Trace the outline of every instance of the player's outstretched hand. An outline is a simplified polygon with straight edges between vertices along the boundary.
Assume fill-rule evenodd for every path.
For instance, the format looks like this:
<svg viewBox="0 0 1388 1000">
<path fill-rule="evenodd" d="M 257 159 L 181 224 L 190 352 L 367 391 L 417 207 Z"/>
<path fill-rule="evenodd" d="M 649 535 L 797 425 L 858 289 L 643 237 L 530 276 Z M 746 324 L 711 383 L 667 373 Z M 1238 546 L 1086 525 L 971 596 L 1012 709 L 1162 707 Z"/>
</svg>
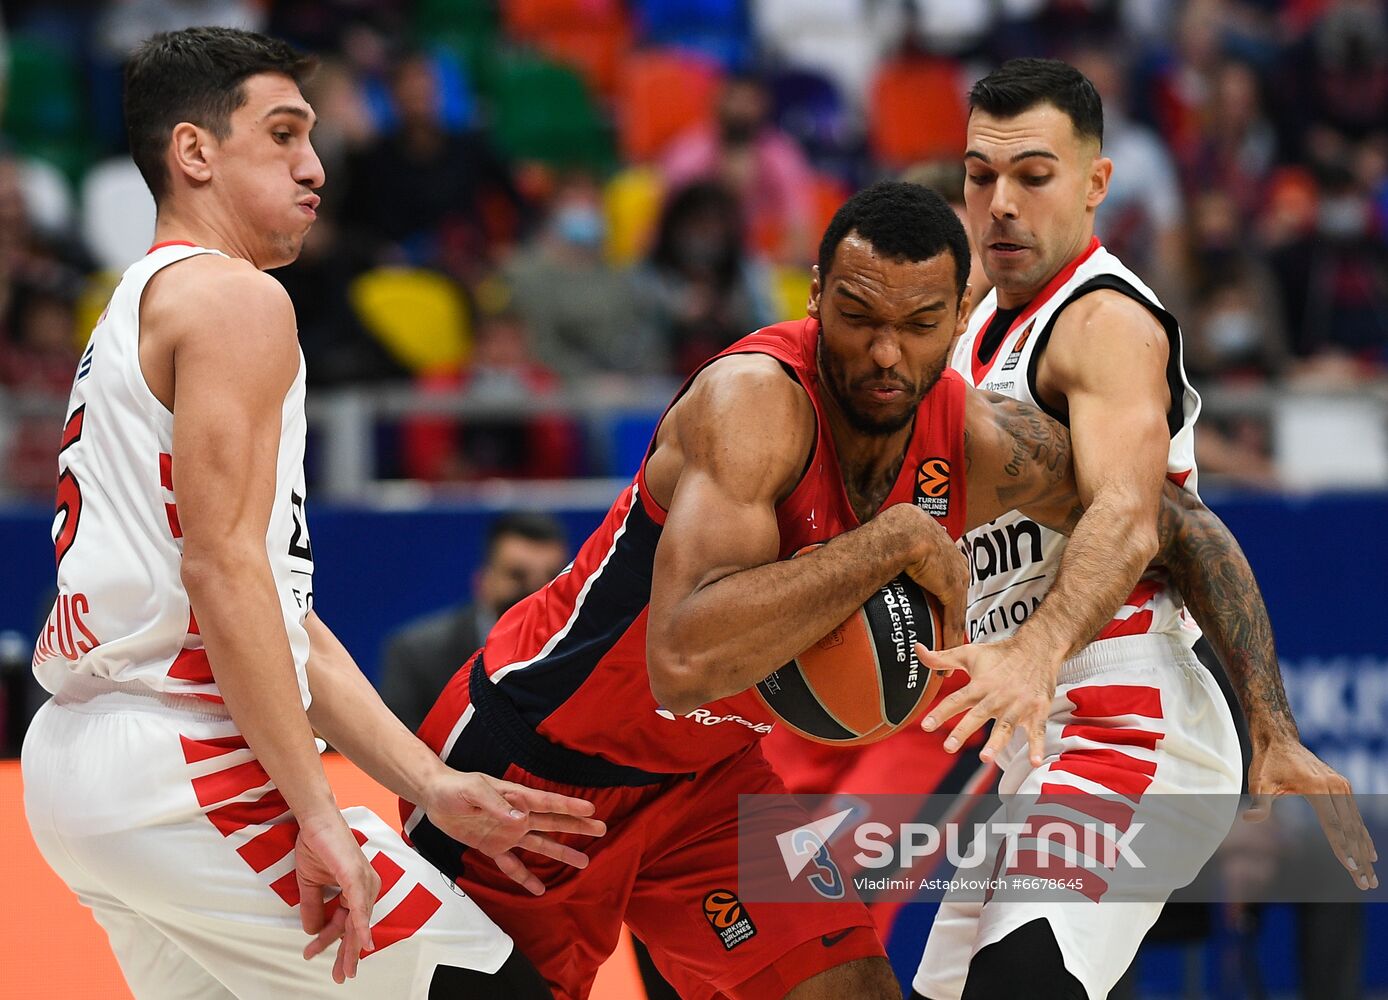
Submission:
<svg viewBox="0 0 1388 1000">
<path fill-rule="evenodd" d="M 1249 772 L 1249 789 L 1253 804 L 1243 814 L 1246 821 L 1259 822 L 1270 816 L 1273 797 L 1290 794 L 1306 796 L 1314 810 L 1333 851 L 1361 890 L 1378 888 L 1378 880 L 1372 864 L 1377 861 L 1376 850 L 1358 809 L 1349 781 L 1322 761 L 1293 736 L 1286 735 L 1263 746 L 1254 746 Z"/>
<path fill-rule="evenodd" d="M 303 929 L 315 937 L 304 949 L 304 959 L 311 959 L 341 938 L 333 970 L 333 979 L 340 984 L 355 976 L 361 952 L 374 950 L 370 932 L 371 913 L 379 893 L 380 879 L 367 860 L 341 813 L 335 811 L 299 820 L 299 831 L 295 846 L 295 867 L 300 896 L 300 912 Z M 330 903 L 324 900 L 324 890 L 331 886 L 341 887 L 341 894 Z"/>
<path fill-rule="evenodd" d="M 592 817 L 596 807 L 587 800 L 538 790 L 478 773 L 448 770 L 428 787 L 422 805 L 433 824 L 454 839 L 480 851 L 495 861 L 501 871 L 536 896 L 545 892 L 543 882 L 516 856 L 516 849 L 534 852 L 579 869 L 587 867 L 588 856 L 546 834 L 556 833 L 595 837 L 606 833 L 606 824 Z"/>
<path fill-rule="evenodd" d="M 946 672 L 958 669 L 969 673 L 969 683 L 931 707 L 921 725 L 929 733 L 961 712 L 966 713 L 945 741 L 944 748 L 953 754 L 990 719 L 996 720 L 980 758 L 991 763 L 1019 729 L 1027 732 L 1032 766 L 1040 766 L 1044 761 L 1045 731 L 1061 661 L 1053 656 L 1040 654 L 1013 638 L 994 643 L 969 645 L 934 653 L 917 643 L 917 656 L 925 667 Z"/>
</svg>

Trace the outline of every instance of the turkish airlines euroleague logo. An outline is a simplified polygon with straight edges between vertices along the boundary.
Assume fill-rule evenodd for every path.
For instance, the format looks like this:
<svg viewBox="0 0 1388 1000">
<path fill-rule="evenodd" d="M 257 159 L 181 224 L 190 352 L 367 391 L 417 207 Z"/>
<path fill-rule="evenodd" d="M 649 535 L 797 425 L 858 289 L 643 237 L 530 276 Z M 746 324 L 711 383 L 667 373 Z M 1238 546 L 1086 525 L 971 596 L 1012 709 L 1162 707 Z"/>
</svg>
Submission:
<svg viewBox="0 0 1388 1000">
<path fill-rule="evenodd" d="M 915 504 L 933 517 L 942 518 L 948 516 L 950 487 L 950 465 L 947 459 L 939 458 L 931 458 L 922 462 L 917 471 L 915 497 Z"/>
<path fill-rule="evenodd" d="M 755 936 L 756 929 L 739 898 L 730 890 L 714 890 L 703 898 L 703 912 L 710 925 L 719 936 L 727 951 Z"/>
</svg>

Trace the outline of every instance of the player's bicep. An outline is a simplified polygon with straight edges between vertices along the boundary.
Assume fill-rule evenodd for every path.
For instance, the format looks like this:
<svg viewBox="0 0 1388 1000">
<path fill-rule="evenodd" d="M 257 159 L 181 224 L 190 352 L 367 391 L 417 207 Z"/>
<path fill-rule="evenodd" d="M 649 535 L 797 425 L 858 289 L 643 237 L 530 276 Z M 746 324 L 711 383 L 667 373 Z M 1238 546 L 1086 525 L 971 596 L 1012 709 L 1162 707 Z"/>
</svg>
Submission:
<svg viewBox="0 0 1388 1000">
<path fill-rule="evenodd" d="M 182 331 L 174 341 L 173 479 L 175 495 L 185 542 L 185 561 L 197 561 L 203 554 L 232 548 L 253 537 L 263 542 L 273 503 L 284 398 L 297 371 L 298 355 L 291 308 L 286 298 L 263 283 L 264 275 L 236 275 L 200 286 L 197 326 Z"/>
<path fill-rule="evenodd" d="M 814 426 L 807 396 L 778 371 L 771 375 L 743 371 L 694 388 L 676 416 L 683 458 L 655 558 L 651 602 L 653 627 L 677 613 L 680 604 L 701 589 L 743 569 L 773 561 L 779 553 L 779 533 L 774 506 L 795 482 L 813 445 Z"/>
</svg>

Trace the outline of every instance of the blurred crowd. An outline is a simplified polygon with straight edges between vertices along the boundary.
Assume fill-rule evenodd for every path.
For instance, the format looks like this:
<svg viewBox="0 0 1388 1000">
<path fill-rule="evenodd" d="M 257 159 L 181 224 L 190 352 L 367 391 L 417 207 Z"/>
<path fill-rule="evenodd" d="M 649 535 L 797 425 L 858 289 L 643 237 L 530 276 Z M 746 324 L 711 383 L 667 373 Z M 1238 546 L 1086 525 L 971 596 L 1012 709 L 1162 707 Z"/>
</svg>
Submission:
<svg viewBox="0 0 1388 1000">
<path fill-rule="evenodd" d="M 65 398 L 77 355 L 121 269 L 145 249 L 153 211 L 125 154 L 119 100 L 122 59 L 148 33 L 204 22 L 251 27 L 284 37 L 322 59 L 306 95 L 321 117 L 314 139 L 328 173 L 320 217 L 297 263 L 276 273 L 294 297 L 312 387 L 412 382 L 421 394 L 460 392 L 499 403 L 576 395 L 612 378 L 676 380 L 747 331 L 802 312 L 817 237 L 843 196 L 875 177 L 910 172 L 959 197 L 967 86 L 990 67 L 1014 55 L 1055 55 L 1076 63 L 1101 89 L 1114 182 L 1097 220 L 1103 241 L 1152 285 L 1184 323 L 1187 365 L 1197 385 L 1356 385 L 1388 370 L 1388 9 L 1382 0 L 713 0 L 46 0 L 4 3 L 0 177 L 0 390 L 13 399 Z M 558 478 L 594 472 L 581 428 L 560 410 L 550 415 L 465 422 L 438 415 L 410 417 L 391 429 L 384 475 L 450 482 L 500 476 Z M 0 445 L 7 492 L 52 494 L 53 416 L 18 406 Z M 1267 430 L 1258 420 L 1224 419 L 1210 438 L 1258 481 Z"/>
</svg>

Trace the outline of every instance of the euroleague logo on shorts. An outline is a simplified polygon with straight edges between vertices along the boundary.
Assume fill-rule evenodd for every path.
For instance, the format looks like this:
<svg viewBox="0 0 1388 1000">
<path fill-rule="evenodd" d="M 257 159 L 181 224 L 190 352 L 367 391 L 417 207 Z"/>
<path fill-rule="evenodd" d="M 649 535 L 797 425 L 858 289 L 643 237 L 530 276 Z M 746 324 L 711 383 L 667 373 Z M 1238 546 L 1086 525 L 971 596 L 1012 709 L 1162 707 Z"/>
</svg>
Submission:
<svg viewBox="0 0 1388 1000">
<path fill-rule="evenodd" d="M 922 462 L 917 470 L 915 496 L 915 504 L 933 517 L 942 518 L 948 516 L 950 487 L 950 462 L 942 458 L 930 458 Z"/>
<path fill-rule="evenodd" d="M 702 904 L 704 916 L 722 941 L 726 950 L 730 950 L 756 935 L 756 928 L 736 894 L 728 890 L 715 890 L 705 895 Z"/>
</svg>

